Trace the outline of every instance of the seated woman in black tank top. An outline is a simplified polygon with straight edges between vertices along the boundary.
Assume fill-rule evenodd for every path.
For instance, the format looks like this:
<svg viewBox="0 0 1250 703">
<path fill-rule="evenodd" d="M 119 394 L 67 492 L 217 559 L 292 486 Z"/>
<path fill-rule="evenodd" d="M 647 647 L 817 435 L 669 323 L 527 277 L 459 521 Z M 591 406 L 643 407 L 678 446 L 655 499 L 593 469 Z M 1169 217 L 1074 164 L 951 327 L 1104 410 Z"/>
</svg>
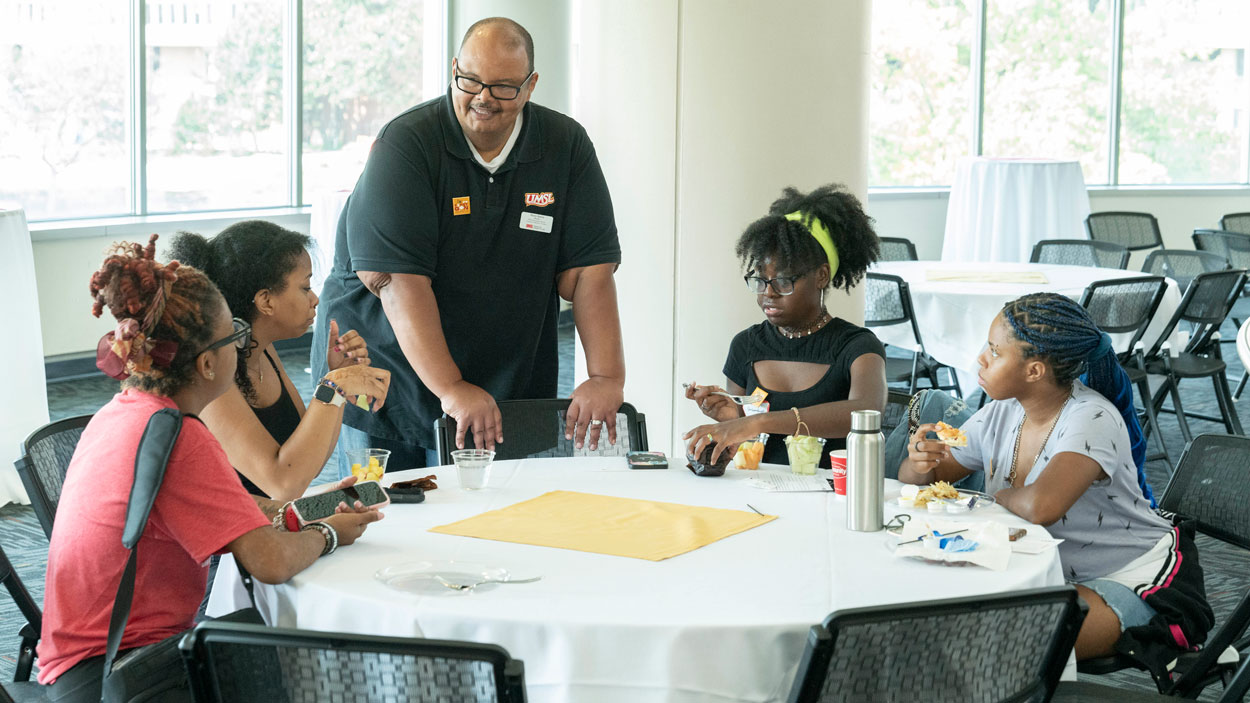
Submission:
<svg viewBox="0 0 1250 703">
<path fill-rule="evenodd" d="M 790 187 L 771 206 L 769 215 L 751 224 L 737 242 L 736 252 L 745 267 L 747 284 L 765 315 L 765 320 L 737 334 L 731 343 L 723 371 L 726 377 L 726 387 L 690 385 L 685 392 L 715 424 L 700 425 L 686 433 L 687 450 L 697 457 L 709 443 L 715 443 L 713 458 L 762 433 L 769 434 L 762 461 L 787 464 L 784 436 L 794 434 L 800 418 L 809 434 L 826 438 L 820 466 L 829 467 L 829 450 L 844 448 L 852 410 L 883 410 L 887 393 L 883 346 L 871 331 L 827 313 L 823 295 L 831 288 L 850 290 L 878 256 L 879 241 L 858 200 L 840 185 L 827 185 L 805 195 Z M 760 407 L 744 408 L 713 392 L 725 390 L 737 396 L 762 391 L 768 394 Z"/>
<path fill-rule="evenodd" d="M 391 373 L 370 366 L 367 345 L 355 330 L 340 334 L 332 320 L 327 360 L 330 370 L 319 383 L 336 392 L 322 392 L 328 401 L 315 400 L 307 407 L 282 365 L 272 343 L 304 335 L 314 318 L 318 297 L 311 289 L 311 259 L 307 250 L 312 242 L 308 237 L 265 221 L 253 220 L 233 224 L 211 240 L 184 231 L 173 240 L 172 257 L 205 272 L 223 293 L 233 315 L 252 323 L 252 345 L 239 352 L 235 389 L 220 396 L 199 415 L 218 439 L 249 492 L 282 501 L 292 500 L 302 495 L 333 453 L 340 431 L 344 404 L 363 396 L 375 412 L 385 400 Z"/>
</svg>

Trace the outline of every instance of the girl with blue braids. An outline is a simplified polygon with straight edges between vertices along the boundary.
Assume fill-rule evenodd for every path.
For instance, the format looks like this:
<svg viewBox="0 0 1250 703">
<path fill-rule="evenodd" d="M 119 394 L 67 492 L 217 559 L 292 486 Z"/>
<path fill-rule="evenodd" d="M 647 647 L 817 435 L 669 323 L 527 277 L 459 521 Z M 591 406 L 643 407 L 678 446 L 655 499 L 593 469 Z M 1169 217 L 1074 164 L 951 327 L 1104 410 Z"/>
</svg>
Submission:
<svg viewBox="0 0 1250 703">
<path fill-rule="evenodd" d="M 1203 641 L 1213 622 L 1190 529 L 1176 526 L 1153 510 L 1149 489 L 1140 471 L 1145 445 L 1134 409 L 1131 386 L 1112 349 L 1111 342 L 1077 302 L 1057 294 L 1030 294 L 1007 304 L 991 325 L 986 347 L 979 356 L 979 384 L 993 401 L 964 423 L 968 446 L 952 448 L 927 438 L 936 426 L 923 424 L 913 434 L 898 478 L 914 485 L 957 480 L 975 471 L 984 471 L 986 489 L 1002 506 L 1064 540 L 1058 548 L 1065 579 L 1074 584 L 1089 610 L 1075 647 L 1078 660 L 1106 656 L 1118 651 L 1145 661 L 1153 669 Z"/>
</svg>

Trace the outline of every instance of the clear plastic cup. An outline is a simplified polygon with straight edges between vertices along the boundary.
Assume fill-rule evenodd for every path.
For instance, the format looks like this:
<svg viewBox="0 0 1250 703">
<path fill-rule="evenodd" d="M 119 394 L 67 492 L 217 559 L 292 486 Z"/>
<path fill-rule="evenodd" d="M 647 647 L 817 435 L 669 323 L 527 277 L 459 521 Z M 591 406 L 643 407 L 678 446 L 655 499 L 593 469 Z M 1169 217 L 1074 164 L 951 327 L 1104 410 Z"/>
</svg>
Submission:
<svg viewBox="0 0 1250 703">
<path fill-rule="evenodd" d="M 490 450 L 478 449 L 463 449 L 451 451 L 451 456 L 456 467 L 460 486 L 462 490 L 478 490 L 486 487 L 488 481 L 490 467 L 496 452 Z"/>
<path fill-rule="evenodd" d="M 800 435 L 792 435 L 785 438 L 787 453 L 792 473 L 802 475 L 815 475 L 825 439 L 817 437 Z"/>
<path fill-rule="evenodd" d="M 351 466 L 352 475 L 356 476 L 358 480 L 375 480 L 380 478 L 385 472 L 391 451 L 385 449 L 368 448 L 352 449 L 344 451 Z"/>
</svg>

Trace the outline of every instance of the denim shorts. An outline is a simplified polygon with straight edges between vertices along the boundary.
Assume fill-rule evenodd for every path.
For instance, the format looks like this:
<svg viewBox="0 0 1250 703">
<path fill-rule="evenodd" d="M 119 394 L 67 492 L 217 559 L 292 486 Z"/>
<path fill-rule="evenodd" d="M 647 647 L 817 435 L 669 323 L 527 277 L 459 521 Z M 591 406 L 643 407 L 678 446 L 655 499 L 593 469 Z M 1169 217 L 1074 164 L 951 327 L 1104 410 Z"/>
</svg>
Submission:
<svg viewBox="0 0 1250 703">
<path fill-rule="evenodd" d="M 1084 582 L 1080 584 L 1097 593 L 1107 604 L 1119 619 L 1121 632 L 1129 628 L 1147 624 L 1157 613 L 1154 608 L 1148 604 L 1130 588 L 1113 580 L 1102 578 Z"/>
</svg>

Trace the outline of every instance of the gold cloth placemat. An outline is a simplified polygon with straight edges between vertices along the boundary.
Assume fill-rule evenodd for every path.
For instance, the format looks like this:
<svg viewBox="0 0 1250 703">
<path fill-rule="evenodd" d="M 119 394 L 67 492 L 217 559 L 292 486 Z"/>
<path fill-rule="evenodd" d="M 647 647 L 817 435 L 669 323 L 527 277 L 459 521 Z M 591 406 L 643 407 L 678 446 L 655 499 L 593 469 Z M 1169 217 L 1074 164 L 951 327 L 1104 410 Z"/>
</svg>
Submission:
<svg viewBox="0 0 1250 703">
<path fill-rule="evenodd" d="M 457 522 L 431 528 L 431 532 L 661 561 L 682 554 L 773 520 L 777 516 L 762 516 L 751 512 L 703 507 L 568 491 L 552 491 L 532 499 Z"/>
<path fill-rule="evenodd" d="M 926 281 L 935 282 L 960 282 L 1046 284 L 1050 282 L 1045 274 L 1039 271 L 1001 272 L 975 271 L 948 271 L 926 270 Z"/>
</svg>

